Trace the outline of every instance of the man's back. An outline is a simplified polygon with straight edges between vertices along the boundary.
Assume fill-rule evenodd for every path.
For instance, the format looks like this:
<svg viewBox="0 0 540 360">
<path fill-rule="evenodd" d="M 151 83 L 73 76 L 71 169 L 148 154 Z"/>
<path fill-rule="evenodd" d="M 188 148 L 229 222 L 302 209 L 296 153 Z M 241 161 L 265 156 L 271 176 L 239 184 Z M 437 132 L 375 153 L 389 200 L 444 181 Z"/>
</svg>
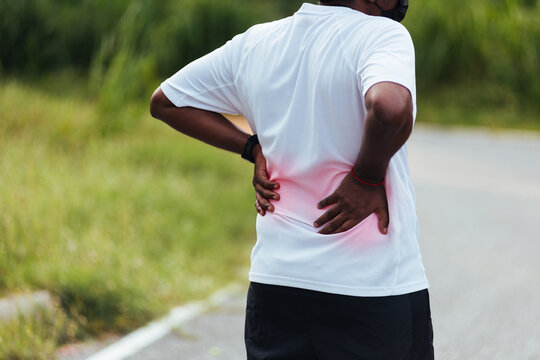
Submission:
<svg viewBox="0 0 540 360">
<path fill-rule="evenodd" d="M 271 23 L 258 25 L 231 41 L 231 68 L 241 112 L 258 135 L 266 159 L 271 180 L 280 184 L 280 201 L 274 203 L 275 212 L 258 218 L 258 242 L 253 252 L 250 280 L 352 295 L 392 295 L 427 287 L 418 250 L 414 195 L 410 181 L 405 147 L 396 154 L 389 168 L 387 184 L 391 219 L 390 235 L 384 236 L 379 232 L 375 213 L 346 233 L 331 235 L 318 234 L 312 223 L 325 212 L 315 205 L 335 190 L 354 164 L 360 148 L 365 116 L 364 95 L 378 81 L 395 81 L 407 87 L 415 100 L 414 55 L 410 38 L 406 30 L 398 23 L 385 18 L 369 16 L 346 7 L 328 7 L 305 4 L 294 16 Z"/>
<path fill-rule="evenodd" d="M 369 16 L 346 7 L 304 5 L 294 16 L 271 23 L 257 25 L 237 36 L 222 47 L 187 66 L 161 85 L 162 92 L 177 106 L 188 106 L 224 113 L 243 114 L 259 137 L 271 179 L 280 184 L 280 201 L 274 203 L 275 211 L 257 219 L 257 243 L 253 250 L 250 281 L 356 296 L 379 296 L 396 295 L 424 289 L 428 286 L 418 246 L 418 233 L 413 189 L 410 181 L 406 147 L 401 148 L 391 159 L 386 176 L 386 190 L 391 221 L 388 234 L 382 235 L 377 226 L 377 217 L 374 212 L 362 222 L 346 232 L 330 235 L 319 234 L 312 223 L 325 212 L 316 204 L 336 190 L 353 165 L 361 147 L 366 113 L 364 96 L 375 83 L 393 81 L 409 90 L 414 105 L 415 97 L 414 49 L 408 32 L 398 23 L 382 17 Z"/>
</svg>

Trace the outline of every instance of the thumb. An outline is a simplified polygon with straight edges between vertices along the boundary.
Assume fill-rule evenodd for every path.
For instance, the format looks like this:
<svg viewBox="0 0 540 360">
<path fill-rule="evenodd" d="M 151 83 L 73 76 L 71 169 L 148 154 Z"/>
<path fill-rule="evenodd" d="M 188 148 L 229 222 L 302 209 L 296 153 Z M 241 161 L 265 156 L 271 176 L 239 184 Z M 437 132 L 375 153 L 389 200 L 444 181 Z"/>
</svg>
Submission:
<svg viewBox="0 0 540 360">
<path fill-rule="evenodd" d="M 378 217 L 378 226 L 381 233 L 385 235 L 388 233 L 389 219 L 389 215 L 387 206 L 383 208 L 376 209 L 376 213 Z"/>
</svg>

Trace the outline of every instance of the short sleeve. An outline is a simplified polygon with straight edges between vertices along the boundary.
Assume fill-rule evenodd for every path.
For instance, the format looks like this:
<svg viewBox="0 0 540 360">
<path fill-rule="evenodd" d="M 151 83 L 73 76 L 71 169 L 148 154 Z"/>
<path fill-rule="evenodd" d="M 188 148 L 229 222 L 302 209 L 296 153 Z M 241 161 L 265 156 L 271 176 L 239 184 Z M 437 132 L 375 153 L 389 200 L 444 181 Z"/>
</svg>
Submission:
<svg viewBox="0 0 540 360">
<path fill-rule="evenodd" d="M 236 115 L 242 114 L 242 110 L 235 84 L 238 53 L 238 36 L 221 47 L 187 65 L 161 84 L 160 88 L 170 101 L 177 107 L 192 107 L 215 112 Z"/>
<path fill-rule="evenodd" d="M 399 24 L 395 25 L 382 31 L 380 36 L 376 37 L 366 49 L 360 58 L 357 67 L 357 75 L 361 88 L 364 97 L 368 90 L 377 83 L 382 82 L 393 82 L 401 85 L 407 88 L 411 94 L 414 107 L 414 111 L 416 114 L 416 93 L 415 70 L 415 56 L 413 42 L 407 30 Z"/>
</svg>

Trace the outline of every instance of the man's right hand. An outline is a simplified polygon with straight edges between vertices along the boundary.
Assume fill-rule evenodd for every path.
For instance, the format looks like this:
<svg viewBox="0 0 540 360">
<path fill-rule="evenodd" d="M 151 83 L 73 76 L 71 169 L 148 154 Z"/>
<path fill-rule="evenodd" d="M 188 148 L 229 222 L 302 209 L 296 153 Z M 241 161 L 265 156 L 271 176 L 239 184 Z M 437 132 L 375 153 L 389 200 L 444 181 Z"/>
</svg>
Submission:
<svg viewBox="0 0 540 360">
<path fill-rule="evenodd" d="M 274 212 L 274 207 L 270 202 L 270 200 L 279 201 L 280 195 L 274 191 L 280 188 L 278 184 L 269 180 L 266 164 L 266 159 L 263 154 L 260 143 L 253 148 L 253 156 L 255 160 L 255 165 L 253 179 L 253 184 L 256 194 L 256 199 L 255 206 L 258 213 L 262 216 L 266 215 L 266 211 Z"/>
</svg>

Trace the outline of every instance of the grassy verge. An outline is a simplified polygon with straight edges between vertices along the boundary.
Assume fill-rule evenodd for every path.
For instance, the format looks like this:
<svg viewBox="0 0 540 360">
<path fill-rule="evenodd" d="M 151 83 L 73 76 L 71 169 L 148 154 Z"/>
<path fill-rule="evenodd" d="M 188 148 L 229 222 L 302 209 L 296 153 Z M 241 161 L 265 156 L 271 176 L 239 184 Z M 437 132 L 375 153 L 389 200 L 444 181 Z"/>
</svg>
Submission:
<svg viewBox="0 0 540 360">
<path fill-rule="evenodd" d="M 105 330 L 126 331 L 162 313 L 170 307 L 188 300 L 205 297 L 208 293 L 239 276 L 238 271 L 248 264 L 250 248 L 254 241 L 254 216 L 250 178 L 251 166 L 237 156 L 212 149 L 180 135 L 146 115 L 146 103 L 139 110 L 140 119 L 133 119 L 133 127 L 112 136 L 98 136 L 95 130 L 101 123 L 94 104 L 80 98 L 51 95 L 25 87 L 11 80 L 0 88 L 0 107 L 2 111 L 0 128 L 0 294 L 47 288 L 59 298 L 62 310 L 77 324 L 76 337 L 95 334 Z"/>
<path fill-rule="evenodd" d="M 49 360 L 55 358 L 57 344 L 74 338 L 74 333 L 77 328 L 76 323 L 69 319 L 57 303 L 56 303 L 52 309 L 38 309 L 36 313 L 31 316 L 21 316 L 7 321 L 3 321 L 0 327 L 0 359 L 19 360 L 27 359 L 38 360 Z"/>
</svg>

